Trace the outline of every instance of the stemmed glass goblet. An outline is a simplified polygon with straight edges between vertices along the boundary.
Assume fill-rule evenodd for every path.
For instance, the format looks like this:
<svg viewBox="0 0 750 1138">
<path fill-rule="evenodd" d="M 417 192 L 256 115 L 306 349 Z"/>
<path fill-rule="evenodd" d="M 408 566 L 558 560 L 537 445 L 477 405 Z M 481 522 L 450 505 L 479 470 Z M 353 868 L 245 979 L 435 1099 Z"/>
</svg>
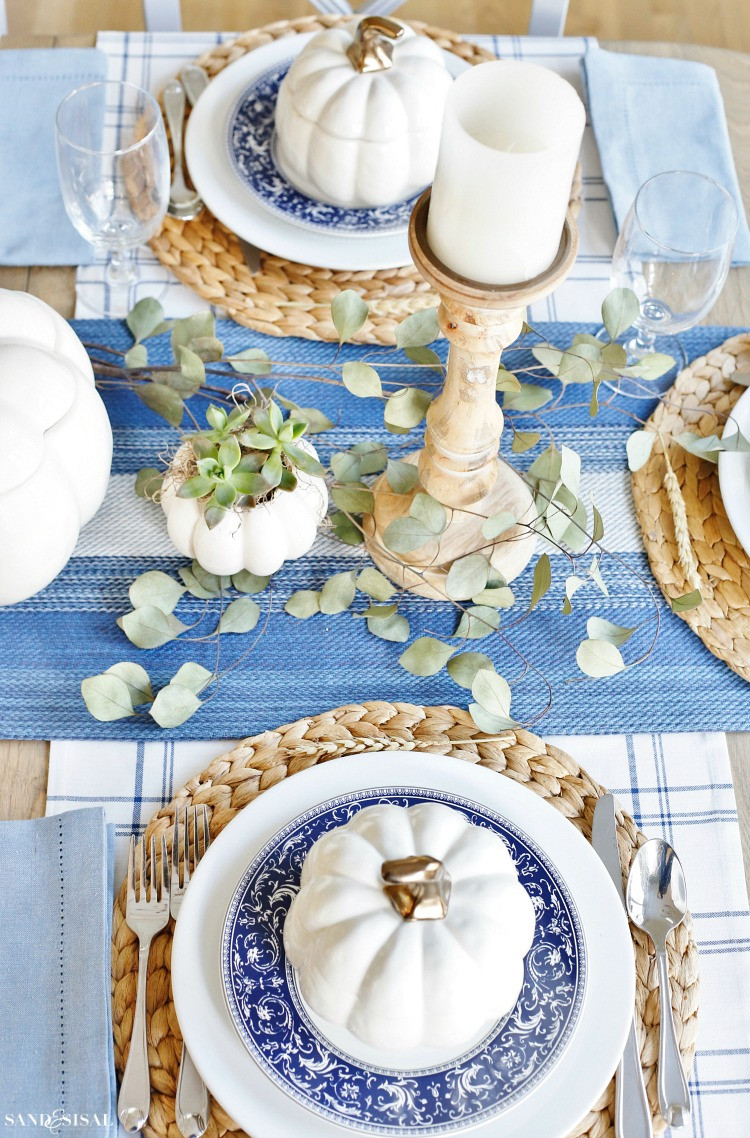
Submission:
<svg viewBox="0 0 750 1138">
<path fill-rule="evenodd" d="M 738 226 L 738 210 L 732 197 L 724 187 L 708 176 L 690 171 L 670 171 L 653 176 L 640 187 L 618 237 L 612 261 L 611 286 L 632 288 L 640 303 L 640 312 L 622 343 L 628 354 L 628 363 L 635 363 L 645 355 L 657 351 L 672 356 L 681 368 L 688 362 L 677 334 L 694 326 L 709 312 L 721 292 L 729 270 L 734 240 Z"/>
<path fill-rule="evenodd" d="M 168 145 L 159 105 L 151 94 L 128 82 L 100 81 L 73 90 L 62 102 L 56 115 L 56 138 L 58 169 L 64 205 L 73 224 L 90 244 L 109 253 L 104 277 L 106 288 L 103 315 L 124 316 L 138 299 L 139 274 L 134 250 L 160 231 L 169 200 L 170 170 Z M 155 281 L 148 281 L 151 293 Z"/>
</svg>

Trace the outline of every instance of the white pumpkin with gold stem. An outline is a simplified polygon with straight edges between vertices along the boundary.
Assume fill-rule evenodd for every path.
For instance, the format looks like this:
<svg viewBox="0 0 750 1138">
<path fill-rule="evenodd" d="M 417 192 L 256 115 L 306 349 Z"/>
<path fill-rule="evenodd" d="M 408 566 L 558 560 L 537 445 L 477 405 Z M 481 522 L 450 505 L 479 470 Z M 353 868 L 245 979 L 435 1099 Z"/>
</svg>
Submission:
<svg viewBox="0 0 750 1138">
<path fill-rule="evenodd" d="M 524 958 L 532 943 L 535 922 L 532 901 L 518 880 L 515 865 L 501 837 L 489 829 L 473 825 L 461 813 L 441 803 L 425 802 L 406 808 L 386 803 L 362 809 L 350 822 L 322 836 L 312 847 L 303 866 L 300 890 L 290 908 L 284 928 L 284 948 L 295 971 L 300 992 L 312 1011 L 331 1024 L 342 1025 L 365 1044 L 389 1051 L 427 1047 L 462 1046 L 511 1010 L 524 983 Z"/>
</svg>

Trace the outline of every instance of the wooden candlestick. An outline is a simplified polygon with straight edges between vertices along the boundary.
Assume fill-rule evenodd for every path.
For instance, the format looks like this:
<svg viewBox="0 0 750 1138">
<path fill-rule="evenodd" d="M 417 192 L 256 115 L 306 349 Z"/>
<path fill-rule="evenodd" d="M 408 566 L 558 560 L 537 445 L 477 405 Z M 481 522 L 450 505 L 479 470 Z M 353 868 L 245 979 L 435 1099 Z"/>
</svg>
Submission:
<svg viewBox="0 0 750 1138">
<path fill-rule="evenodd" d="M 375 484 L 375 513 L 365 518 L 368 551 L 376 565 L 393 581 L 421 595 L 444 599 L 447 572 L 454 561 L 477 550 L 490 554 L 491 564 L 509 581 L 518 576 L 533 555 L 536 534 L 522 526 L 514 526 L 494 545 L 482 535 L 482 525 L 488 517 L 507 510 L 519 521 L 530 523 L 536 515 L 530 490 L 518 474 L 497 456 L 504 418 L 496 399 L 495 383 L 502 350 L 514 342 L 521 333 L 527 305 L 551 293 L 570 271 L 578 249 L 578 232 L 570 213 L 566 219 L 557 256 L 548 270 L 532 280 L 517 285 L 489 286 L 458 276 L 434 256 L 426 239 L 430 189 L 415 204 L 409 227 L 410 250 L 418 270 L 440 295 L 438 322 L 450 345 L 444 389 L 427 411 L 424 447 L 404 460 L 419 466 L 419 482 L 409 494 L 393 493 L 384 474 Z M 393 554 L 383 543 L 383 533 L 394 519 L 408 515 L 413 497 L 422 490 L 446 507 L 449 521 L 442 535 L 409 554 Z"/>
</svg>

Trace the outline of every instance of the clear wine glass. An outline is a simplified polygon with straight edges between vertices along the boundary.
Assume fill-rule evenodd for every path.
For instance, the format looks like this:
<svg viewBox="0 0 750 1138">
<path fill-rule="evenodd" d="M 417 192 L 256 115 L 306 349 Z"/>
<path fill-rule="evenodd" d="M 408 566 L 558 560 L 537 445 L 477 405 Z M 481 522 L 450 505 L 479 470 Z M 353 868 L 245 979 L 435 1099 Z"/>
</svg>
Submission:
<svg viewBox="0 0 750 1138">
<path fill-rule="evenodd" d="M 100 81 L 73 90 L 62 102 L 55 117 L 58 170 L 65 208 L 74 226 L 94 247 L 106 253 L 104 316 L 124 316 L 138 299 L 140 275 L 134 251 L 160 230 L 169 200 L 170 170 L 168 143 L 158 103 L 151 94 L 128 82 Z M 154 275 L 149 272 L 148 293 L 154 294 Z"/>
<path fill-rule="evenodd" d="M 634 291 L 640 303 L 640 313 L 622 342 L 630 364 L 655 351 L 671 354 L 680 368 L 688 363 L 677 334 L 694 326 L 709 312 L 720 294 L 727 276 L 739 220 L 737 207 L 730 193 L 712 178 L 698 173 L 680 170 L 661 173 L 651 178 L 640 187 L 618 237 L 612 261 L 611 287 L 628 287 Z"/>
</svg>

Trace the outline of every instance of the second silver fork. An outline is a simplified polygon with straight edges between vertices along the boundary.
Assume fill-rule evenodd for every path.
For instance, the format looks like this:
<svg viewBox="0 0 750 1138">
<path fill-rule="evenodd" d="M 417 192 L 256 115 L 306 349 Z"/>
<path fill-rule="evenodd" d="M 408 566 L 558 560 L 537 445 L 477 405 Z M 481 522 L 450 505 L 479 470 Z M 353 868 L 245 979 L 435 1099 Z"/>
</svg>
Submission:
<svg viewBox="0 0 750 1138">
<path fill-rule="evenodd" d="M 181 819 L 176 812 L 173 834 L 170 891 L 170 911 L 173 918 L 177 920 L 183 899 L 195 867 L 206 850 L 210 842 L 207 807 L 202 806 L 190 808 L 185 806 Z M 207 1128 L 209 1119 L 209 1100 L 208 1091 L 191 1058 L 187 1046 L 183 1043 L 175 1102 L 175 1118 L 181 1134 L 186 1138 L 201 1138 Z M 182 830 L 182 843 L 179 837 Z M 190 838 L 192 828 L 192 843 Z"/>
</svg>

